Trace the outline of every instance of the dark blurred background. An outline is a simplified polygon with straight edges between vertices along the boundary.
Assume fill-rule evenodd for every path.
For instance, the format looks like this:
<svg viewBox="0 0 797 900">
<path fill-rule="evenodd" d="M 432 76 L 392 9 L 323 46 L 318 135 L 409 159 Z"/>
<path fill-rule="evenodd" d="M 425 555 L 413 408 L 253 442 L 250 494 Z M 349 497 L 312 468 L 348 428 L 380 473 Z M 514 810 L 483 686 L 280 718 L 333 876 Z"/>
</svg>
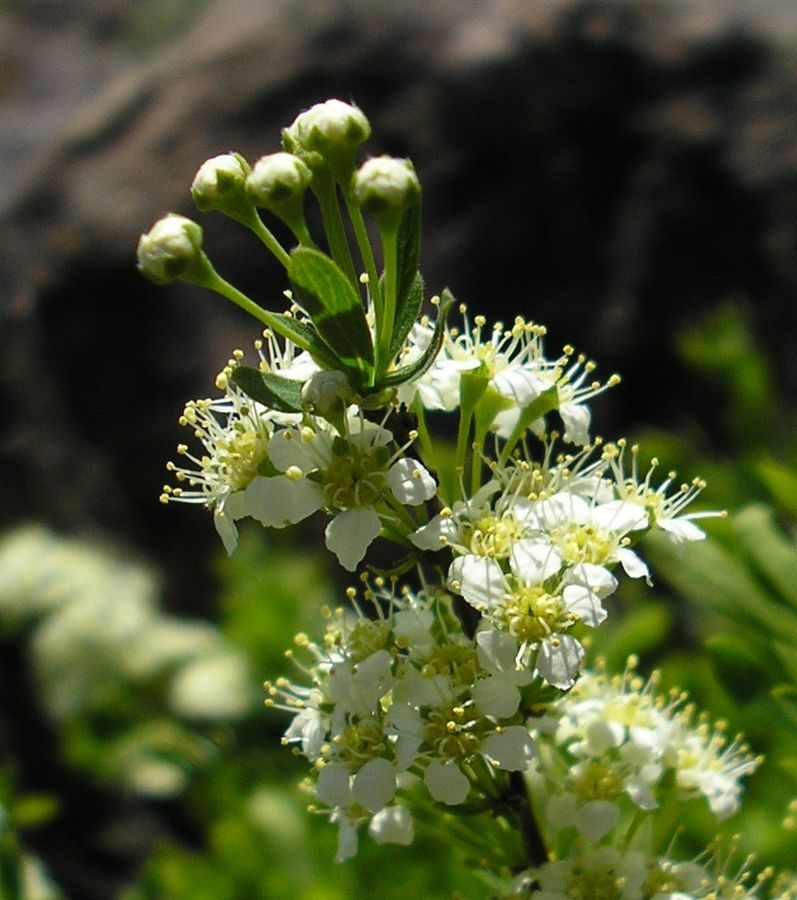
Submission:
<svg viewBox="0 0 797 900">
<path fill-rule="evenodd" d="M 235 346 L 249 347 L 258 329 L 245 315 L 191 286 L 154 287 L 137 274 L 134 263 L 137 236 L 168 210 L 193 215 L 188 187 L 202 160 L 232 149 L 253 160 L 278 148 L 280 131 L 302 109 L 331 96 L 355 101 L 374 126 L 370 152 L 411 156 L 425 188 L 424 275 L 432 292 L 447 286 L 473 310 L 495 317 L 522 314 L 548 325 L 550 352 L 570 341 L 599 362 L 599 374 L 623 373 L 624 383 L 597 403 L 598 431 L 615 435 L 633 422 L 688 430 L 708 447 L 721 447 L 725 435 L 709 389 L 697 390 L 673 350 L 677 333 L 728 299 L 741 304 L 787 398 L 797 397 L 797 10 L 792 0 L 632 2 L 568 0 L 399 0 L 138 0 L 9 0 L 0 9 L 0 398 L 1 526 L 36 519 L 70 534 L 108 537 L 163 571 L 174 610 L 200 615 L 208 610 L 214 587 L 207 559 L 218 546 L 209 518 L 188 507 L 158 504 L 165 462 L 182 436 L 176 422 L 185 400 L 213 393 L 213 378 Z M 214 214 L 200 217 L 216 267 L 268 307 L 281 307 L 281 273 L 246 231 Z"/>
</svg>

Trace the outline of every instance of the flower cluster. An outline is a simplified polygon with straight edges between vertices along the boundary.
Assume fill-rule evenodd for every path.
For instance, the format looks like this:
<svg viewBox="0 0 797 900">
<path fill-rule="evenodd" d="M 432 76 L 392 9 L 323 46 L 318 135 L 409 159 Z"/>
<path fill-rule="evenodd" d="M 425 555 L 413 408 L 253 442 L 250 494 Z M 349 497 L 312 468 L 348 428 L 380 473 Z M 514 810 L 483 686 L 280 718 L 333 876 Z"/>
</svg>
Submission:
<svg viewBox="0 0 797 900">
<path fill-rule="evenodd" d="M 363 824 L 377 841 L 405 844 L 413 840 L 414 810 L 437 817 L 460 811 L 504 829 L 497 839 L 459 824 L 453 831 L 498 871 L 523 871 L 516 893 L 545 898 L 663 898 L 756 896 L 744 875 L 729 877 L 709 857 L 687 863 L 670 860 L 672 845 L 632 843 L 642 820 L 697 797 L 721 820 L 739 807 L 740 781 L 759 764 L 739 738 L 728 741 L 679 695 L 662 698 L 630 668 L 618 679 L 585 670 L 585 631 L 604 624 L 621 577 L 652 581 L 638 548 L 647 532 L 659 530 L 677 544 L 705 538 L 696 520 L 712 513 L 687 511 L 704 486 L 700 479 L 678 485 L 674 471 L 660 478 L 656 459 L 643 471 L 637 447 L 593 437 L 589 401 L 621 380 L 594 378 L 595 363 L 569 346 L 549 356 L 543 327 L 518 316 L 508 327 L 459 307 L 459 321 L 448 321 L 454 301 L 447 289 L 427 301 L 435 320 L 424 311 L 424 284 L 419 271 L 420 183 L 410 161 L 380 156 L 357 165 L 356 156 L 371 127 L 358 108 L 333 99 L 303 112 L 283 133 L 283 147 L 250 165 L 239 153 L 215 157 L 200 167 L 191 190 L 198 209 L 220 211 L 252 230 L 286 270 L 288 308 L 276 313 L 256 303 L 220 276 L 203 250 L 200 226 L 170 214 L 140 239 L 139 266 L 156 283 L 178 278 L 208 287 L 252 314 L 265 328 L 253 367 L 238 350 L 216 381 L 223 397 L 188 403 L 180 421 L 192 430 L 202 449 L 177 448 L 185 464 L 168 464 L 178 484 L 165 487 L 161 500 L 197 503 L 210 509 L 227 552 L 234 552 L 241 518 L 282 529 L 319 512 L 326 517 L 325 543 L 348 572 L 370 564 L 369 546 L 381 537 L 380 563 L 397 577 L 363 574 L 362 592 L 350 588 L 347 606 L 325 611 L 326 631 L 320 643 L 299 634 L 292 656 L 301 677 L 267 682 L 267 704 L 292 714 L 284 740 L 310 762 L 314 808 L 339 824 L 339 860 L 353 854 Z M 309 195 L 318 203 L 323 234 L 312 234 L 303 213 Z M 299 244 L 289 251 L 261 219 L 263 209 Z M 454 439 L 440 439 L 439 425 Z"/>
<path fill-rule="evenodd" d="M 719 821 L 738 811 L 742 778 L 756 769 L 762 760 L 752 755 L 739 737 L 727 740 L 721 723 L 713 727 L 677 690 L 664 697 L 656 693 L 656 676 L 646 681 L 635 674 L 633 658 L 622 675 L 610 677 L 602 671 L 584 671 L 570 693 L 550 706 L 533 730 L 548 749 L 535 760 L 535 781 L 547 828 L 565 838 L 574 833 L 588 842 L 598 842 L 621 823 L 658 809 L 665 803 L 682 805 L 694 798 L 702 798 Z"/>
</svg>

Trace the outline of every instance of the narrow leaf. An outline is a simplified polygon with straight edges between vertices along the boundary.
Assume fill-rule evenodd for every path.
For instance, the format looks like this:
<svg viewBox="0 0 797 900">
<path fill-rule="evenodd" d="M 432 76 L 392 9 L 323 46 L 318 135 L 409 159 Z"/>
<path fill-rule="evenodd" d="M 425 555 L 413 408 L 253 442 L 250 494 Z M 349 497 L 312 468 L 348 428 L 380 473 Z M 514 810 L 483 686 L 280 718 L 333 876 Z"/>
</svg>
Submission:
<svg viewBox="0 0 797 900">
<path fill-rule="evenodd" d="M 238 366 L 233 370 L 232 379 L 249 397 L 265 406 L 278 412 L 293 413 L 298 413 L 302 411 L 300 383 L 269 372 L 264 372 L 252 367 Z"/>
<path fill-rule="evenodd" d="M 773 511 L 768 507 L 756 504 L 747 507 L 736 515 L 732 522 L 733 528 L 744 550 L 767 580 L 779 593 L 788 602 L 797 610 L 797 545 L 789 541 L 776 526 L 773 520 Z"/>
<path fill-rule="evenodd" d="M 398 311 L 413 286 L 418 272 L 420 257 L 421 231 L 421 202 L 419 197 L 417 202 L 410 205 L 403 212 L 397 236 L 397 315 L 395 319 L 399 319 Z"/>
<path fill-rule="evenodd" d="M 432 366 L 442 346 L 446 321 L 451 307 L 454 301 L 453 295 L 446 288 L 443 293 L 434 330 L 430 342 L 422 356 L 412 364 L 401 369 L 395 370 L 383 379 L 378 388 L 396 386 L 421 376 Z"/>
<path fill-rule="evenodd" d="M 406 293 L 398 297 L 389 354 L 391 360 L 395 358 L 402 346 L 408 334 L 419 317 L 423 301 L 424 283 L 420 272 L 416 272 L 414 279 Z"/>
<path fill-rule="evenodd" d="M 294 298 L 307 312 L 319 334 L 341 362 L 344 369 L 356 374 L 359 387 L 369 387 L 373 377 L 374 353 L 371 335 L 359 293 L 336 263 L 319 251 L 305 246 L 292 251 L 288 274 L 294 288 Z"/>
</svg>

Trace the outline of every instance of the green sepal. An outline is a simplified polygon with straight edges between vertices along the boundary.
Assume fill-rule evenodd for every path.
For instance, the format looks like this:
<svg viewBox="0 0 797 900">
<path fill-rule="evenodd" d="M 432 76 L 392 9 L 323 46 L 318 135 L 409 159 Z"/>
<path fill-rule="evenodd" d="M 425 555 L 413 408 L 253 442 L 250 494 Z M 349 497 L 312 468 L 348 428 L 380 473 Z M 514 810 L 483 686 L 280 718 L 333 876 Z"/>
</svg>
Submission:
<svg viewBox="0 0 797 900">
<path fill-rule="evenodd" d="M 370 387 L 373 381 L 374 361 L 374 349 L 362 302 L 358 292 L 339 266 L 320 251 L 307 247 L 298 247 L 291 253 L 288 274 L 294 290 L 294 299 L 308 314 L 321 337 L 341 362 L 339 367 L 350 374 L 359 389 Z"/>
<path fill-rule="evenodd" d="M 292 316 L 283 314 L 269 313 L 264 311 L 263 320 L 274 332 L 291 341 L 301 349 L 309 353 L 318 365 L 325 369 L 340 369 L 344 367 L 341 361 L 315 330 Z"/>
<path fill-rule="evenodd" d="M 416 271 L 415 275 L 407 290 L 403 293 L 399 293 L 393 326 L 389 356 L 392 361 L 398 354 L 408 334 L 419 317 L 423 301 L 424 283 L 420 272 Z"/>
<path fill-rule="evenodd" d="M 443 342 L 445 325 L 451 307 L 454 301 L 453 295 L 446 288 L 443 293 L 433 334 L 427 349 L 420 358 L 410 365 L 394 371 L 382 379 L 376 387 L 378 389 L 399 385 L 421 376 L 431 367 L 438 355 Z"/>
<path fill-rule="evenodd" d="M 290 413 L 301 413 L 302 409 L 300 383 L 269 372 L 264 372 L 252 367 L 238 366 L 233 369 L 231 378 L 249 397 L 268 408 L 279 412 Z"/>
</svg>

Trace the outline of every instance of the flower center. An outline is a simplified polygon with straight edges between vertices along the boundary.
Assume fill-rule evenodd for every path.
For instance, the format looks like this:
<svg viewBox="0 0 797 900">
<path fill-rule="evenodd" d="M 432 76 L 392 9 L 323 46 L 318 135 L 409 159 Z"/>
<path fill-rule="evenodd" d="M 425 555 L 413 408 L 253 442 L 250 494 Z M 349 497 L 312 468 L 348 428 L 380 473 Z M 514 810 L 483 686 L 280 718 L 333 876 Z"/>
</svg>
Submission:
<svg viewBox="0 0 797 900">
<path fill-rule="evenodd" d="M 566 608 L 561 596 L 549 594 L 541 586 L 524 586 L 506 598 L 496 614 L 496 619 L 521 642 L 535 643 L 555 633 L 560 633 L 570 628 L 577 620 Z"/>
<path fill-rule="evenodd" d="M 616 876 L 611 865 L 604 865 L 587 869 L 576 863 L 566 878 L 567 896 L 573 900 L 615 900 L 620 897 L 623 884 L 623 879 Z"/>
<path fill-rule="evenodd" d="M 483 516 L 471 526 L 470 534 L 466 536 L 466 541 L 472 553 L 479 556 L 493 558 L 503 558 L 508 557 L 513 543 L 522 537 L 522 531 L 520 526 L 511 514 L 499 517 L 491 514 Z"/>
<path fill-rule="evenodd" d="M 380 755 L 385 749 L 381 722 L 373 718 L 364 718 L 351 725 L 342 732 L 334 737 L 333 741 L 341 757 L 346 761 L 360 765 Z"/>
<path fill-rule="evenodd" d="M 357 623 L 348 634 L 346 645 L 351 657 L 355 663 L 365 659 L 385 647 L 389 633 L 388 625 L 382 620 L 359 619 Z"/>
<path fill-rule="evenodd" d="M 360 507 L 369 507 L 374 505 L 383 494 L 386 486 L 385 455 L 379 448 L 370 452 L 363 452 L 349 444 L 344 452 L 334 457 L 323 471 L 322 476 L 323 496 L 325 504 L 328 508 L 343 510 Z"/>
<path fill-rule="evenodd" d="M 461 687 L 475 683 L 478 672 L 478 663 L 476 651 L 472 647 L 452 645 L 446 645 L 435 648 L 430 659 L 423 665 L 422 674 L 429 678 L 439 675 L 443 675 L 447 677 L 454 687 Z"/>
<path fill-rule="evenodd" d="M 487 720 L 472 715 L 470 710 L 462 706 L 453 705 L 430 710 L 424 736 L 427 743 L 431 745 L 440 758 L 448 760 L 464 760 L 476 753 L 483 738 L 491 725 Z"/>
<path fill-rule="evenodd" d="M 609 535 L 589 523 L 580 525 L 573 524 L 561 529 L 553 529 L 552 534 L 553 540 L 568 563 L 589 563 L 597 565 L 603 565 L 614 550 L 615 543 Z"/>
<path fill-rule="evenodd" d="M 622 789 L 622 779 L 617 771 L 605 764 L 597 761 L 591 761 L 584 769 L 574 784 L 574 791 L 579 798 L 584 801 L 610 799 L 619 795 Z"/>
</svg>

